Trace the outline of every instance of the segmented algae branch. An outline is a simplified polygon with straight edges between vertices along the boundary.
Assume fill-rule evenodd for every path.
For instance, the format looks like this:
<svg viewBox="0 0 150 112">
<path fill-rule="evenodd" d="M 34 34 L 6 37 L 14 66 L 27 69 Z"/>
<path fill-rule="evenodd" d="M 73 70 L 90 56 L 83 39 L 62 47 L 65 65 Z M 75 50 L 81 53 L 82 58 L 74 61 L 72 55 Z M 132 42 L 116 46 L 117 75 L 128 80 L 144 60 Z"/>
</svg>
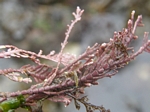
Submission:
<svg viewBox="0 0 150 112">
<path fill-rule="evenodd" d="M 95 43 L 91 48 L 90 46 L 86 49 L 84 53 L 77 57 L 75 55 L 68 53 L 63 53 L 63 51 L 66 46 L 68 42 L 69 36 L 75 24 L 76 23 L 81 20 L 81 16 L 84 11 L 77 7 L 76 12 L 72 13 L 75 19 L 71 21 L 71 24 L 69 25 L 65 34 L 65 38 L 61 45 L 60 53 L 56 53 L 53 51 L 46 55 L 43 54 L 41 49 L 38 54 L 31 51 L 20 49 L 12 45 L 0 45 L 1 52 L 0 53 L 0 58 L 13 58 L 11 57 L 20 58 L 25 58 L 30 60 L 34 62 L 34 64 L 28 64 L 21 67 L 17 69 L 10 68 L 8 69 L 0 70 L 0 74 L 3 75 L 13 81 L 20 83 L 31 83 L 31 87 L 25 90 L 16 91 L 8 93 L 9 92 L 0 92 L 0 111 L 4 112 L 13 111 L 20 107 L 24 108 L 29 111 L 34 112 L 36 111 L 31 107 L 34 105 L 45 100 L 49 100 L 55 102 L 61 102 L 68 106 L 73 99 L 76 109 L 80 109 L 80 102 L 85 106 L 87 112 L 93 112 L 98 109 L 101 112 L 109 112 L 111 111 L 106 109 L 102 106 L 98 106 L 88 103 L 88 97 L 83 95 L 85 87 L 91 87 L 91 85 L 98 85 L 98 80 L 107 77 L 111 77 L 118 73 L 120 68 L 122 68 L 129 64 L 133 60 L 140 54 L 144 52 L 144 51 L 150 53 L 150 40 L 148 40 L 148 32 L 144 33 L 143 43 L 138 51 L 134 51 L 134 46 L 130 46 L 130 43 L 139 38 L 135 34 L 136 27 L 143 26 L 142 20 L 142 16 L 140 14 L 134 22 L 134 15 L 135 11 L 132 11 L 131 16 L 127 24 L 127 28 L 123 28 L 123 30 L 118 32 L 114 32 L 114 36 L 110 38 L 110 42 L 101 44 Z M 52 66 L 41 62 L 41 59 L 45 59 L 48 61 L 56 62 L 57 66 Z M 42 112 L 41 105 L 36 112 Z M 37 83 L 32 85 L 33 80 Z"/>
</svg>

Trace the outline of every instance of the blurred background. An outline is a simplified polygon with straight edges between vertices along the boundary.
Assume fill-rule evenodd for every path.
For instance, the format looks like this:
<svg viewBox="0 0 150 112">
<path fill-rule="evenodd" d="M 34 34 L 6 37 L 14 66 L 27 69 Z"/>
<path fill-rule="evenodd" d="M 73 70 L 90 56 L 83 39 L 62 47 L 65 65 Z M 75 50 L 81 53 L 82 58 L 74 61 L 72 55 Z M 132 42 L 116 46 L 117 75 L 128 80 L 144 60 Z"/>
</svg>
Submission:
<svg viewBox="0 0 150 112">
<path fill-rule="evenodd" d="M 126 27 L 127 21 L 130 17 L 131 10 L 135 10 L 136 16 L 142 13 L 143 17 L 143 22 L 145 26 L 137 29 L 138 40 L 132 43 L 137 50 L 142 43 L 143 33 L 150 30 L 150 0 L 83 0 L 0 0 L 0 44 L 11 44 L 23 49 L 33 51 L 38 53 L 40 49 L 43 50 L 43 54 L 48 54 L 52 50 L 59 52 L 60 48 L 60 44 L 64 39 L 67 26 L 73 18 L 72 14 L 76 9 L 77 6 L 80 6 L 80 8 L 85 10 L 82 16 L 82 20 L 76 24 L 72 31 L 69 39 L 69 43 L 64 51 L 68 52 L 73 53 L 77 55 L 81 54 L 89 45 L 91 46 L 96 42 L 100 43 L 107 42 L 113 37 L 113 31 L 121 31 L 123 27 Z M 90 98 L 89 102 L 98 105 L 103 105 L 106 109 L 110 109 L 113 112 L 150 112 L 150 68 L 150 59 L 148 53 L 142 53 L 135 61 L 131 62 L 128 66 L 123 69 L 121 69 L 119 73 L 110 79 L 111 78 L 106 78 L 99 80 L 99 85 L 91 87 L 86 89 L 86 94 Z M 76 110 L 72 102 L 66 109 L 62 103 L 56 103 L 45 100 L 43 108 L 44 112 L 65 112 L 86 112 L 83 104 L 80 110 Z M 22 90 L 22 88 L 27 88 L 30 86 L 27 84 L 19 84 L 15 82 L 9 81 L 6 77 L 0 76 L 0 91 L 9 92 L 13 91 Z M 0 59 L 0 69 L 10 68 L 18 68 L 22 65 L 28 63 L 28 60 L 4 59 Z"/>
</svg>

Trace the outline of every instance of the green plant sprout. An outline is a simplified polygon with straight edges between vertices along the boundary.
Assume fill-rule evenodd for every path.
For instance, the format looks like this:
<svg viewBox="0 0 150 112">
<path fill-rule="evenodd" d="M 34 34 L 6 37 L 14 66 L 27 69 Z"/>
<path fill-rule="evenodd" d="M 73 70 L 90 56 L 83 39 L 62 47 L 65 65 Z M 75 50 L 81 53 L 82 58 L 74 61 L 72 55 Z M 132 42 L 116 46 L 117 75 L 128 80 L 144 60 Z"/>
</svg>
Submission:
<svg viewBox="0 0 150 112">
<path fill-rule="evenodd" d="M 21 95 L 15 98 L 4 101 L 1 103 L 0 104 L 0 112 L 14 112 L 14 110 L 20 107 L 21 107 L 29 111 L 30 109 L 30 107 L 25 105 L 25 99 L 23 95 Z"/>
</svg>

